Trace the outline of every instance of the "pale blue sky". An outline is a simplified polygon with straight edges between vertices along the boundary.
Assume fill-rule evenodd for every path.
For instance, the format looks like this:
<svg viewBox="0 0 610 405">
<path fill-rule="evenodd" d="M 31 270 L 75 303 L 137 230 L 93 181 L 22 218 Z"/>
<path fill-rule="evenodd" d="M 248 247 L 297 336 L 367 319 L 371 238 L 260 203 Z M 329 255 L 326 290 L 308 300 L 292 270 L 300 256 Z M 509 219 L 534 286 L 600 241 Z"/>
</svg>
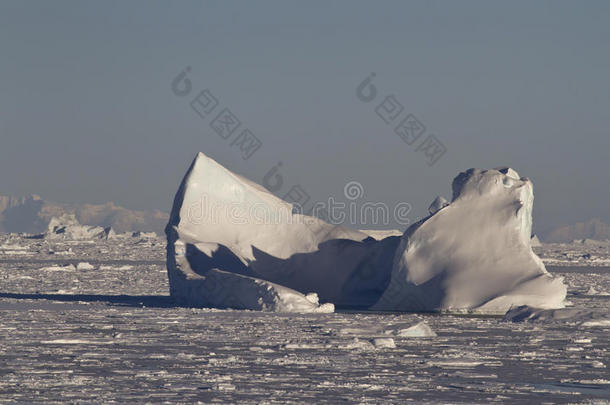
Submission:
<svg viewBox="0 0 610 405">
<path fill-rule="evenodd" d="M 535 228 L 542 232 L 556 225 L 597 217 L 608 221 L 610 126 L 610 1 L 437 2 L 431 1 L 175 1 L 0 1 L 0 10 L 0 194 L 40 194 L 47 199 L 70 202 L 115 202 L 131 208 L 156 208 L 168 211 L 179 182 L 195 152 L 201 150 L 227 167 L 258 182 L 280 160 L 286 185 L 301 184 L 315 200 L 342 194 L 346 181 L 358 181 L 365 187 L 365 199 L 395 204 L 403 200 L 414 205 L 413 218 L 423 214 L 437 193 L 449 198 L 451 179 L 465 168 L 509 165 L 535 182 Z M 203 120 L 189 107 L 190 96 L 179 98 L 171 92 L 171 80 L 188 65 L 194 93 L 208 87 L 264 144 L 248 161 L 209 127 L 210 118 Z M 424 155 L 405 143 L 374 112 L 375 104 L 391 93 L 445 145 L 448 152 L 432 167 L 427 166 Z M 355 87 L 373 71 L 379 99 L 367 105 L 356 98 Z"/>
</svg>

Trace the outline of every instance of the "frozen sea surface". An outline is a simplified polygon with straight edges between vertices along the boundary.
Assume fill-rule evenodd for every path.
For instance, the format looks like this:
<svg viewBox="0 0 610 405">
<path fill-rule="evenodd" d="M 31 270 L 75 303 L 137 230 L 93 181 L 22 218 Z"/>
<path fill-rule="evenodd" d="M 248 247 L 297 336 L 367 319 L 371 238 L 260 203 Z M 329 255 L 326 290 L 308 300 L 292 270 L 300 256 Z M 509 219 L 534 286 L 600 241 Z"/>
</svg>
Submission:
<svg viewBox="0 0 610 405">
<path fill-rule="evenodd" d="M 134 239 L 88 242 L 53 242 L 3 235 L 0 244 L 0 403 L 125 403 L 331 403 L 610 403 L 610 325 L 578 322 L 507 322 L 498 317 L 464 317 L 452 315 L 341 312 L 333 314 L 282 314 L 174 307 L 170 301 L 164 260 L 165 242 L 160 239 Z M 569 287 L 568 298 L 574 307 L 608 312 L 610 305 L 610 269 L 599 259 L 594 269 L 585 263 L 571 262 L 571 267 L 548 265 L 549 270 L 564 276 Z M 436 337 L 406 337 L 402 330 L 423 321 L 436 333 Z M 562 256 L 555 246 L 550 250 L 554 257 Z"/>
</svg>

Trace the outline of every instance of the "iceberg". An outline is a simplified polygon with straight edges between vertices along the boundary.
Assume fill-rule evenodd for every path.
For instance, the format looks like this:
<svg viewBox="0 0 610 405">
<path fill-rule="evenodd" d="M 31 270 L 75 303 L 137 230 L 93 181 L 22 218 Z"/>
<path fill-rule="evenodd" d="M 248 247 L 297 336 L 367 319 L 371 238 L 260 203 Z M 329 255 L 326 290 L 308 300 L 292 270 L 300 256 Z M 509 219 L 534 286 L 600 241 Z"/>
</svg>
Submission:
<svg viewBox="0 0 610 405">
<path fill-rule="evenodd" d="M 115 234 L 111 227 L 105 228 L 94 226 L 81 225 L 76 218 L 74 214 L 64 214 L 58 217 L 52 217 L 48 225 L 47 232 L 42 236 L 48 239 L 82 240 L 101 239 L 106 239 L 113 238 Z"/>
<path fill-rule="evenodd" d="M 457 176 L 453 183 L 454 195 L 451 203 L 439 197 L 431 207 L 429 216 L 411 226 L 400 236 L 390 231 L 387 236 L 369 231 L 364 232 L 328 223 L 318 218 L 294 212 L 292 205 L 276 197 L 263 187 L 232 172 L 200 152 L 189 168 L 177 192 L 167 227 L 167 267 L 171 297 L 181 305 L 288 312 L 332 312 L 335 307 L 380 310 L 419 311 L 477 311 L 505 313 L 511 306 L 528 305 L 543 308 L 561 308 L 565 297 L 565 287 L 561 279 L 552 277 L 530 247 L 533 196 L 532 183 L 509 168 L 488 170 L 472 169 Z"/>
<path fill-rule="evenodd" d="M 395 256 L 390 284 L 373 309 L 380 310 L 452 311 L 469 310 L 486 313 L 504 313 L 513 306 L 524 305 L 546 309 L 563 307 L 567 289 L 562 278 L 555 278 L 547 272 L 541 260 L 531 249 L 531 240 L 533 197 L 533 185 L 529 179 L 520 176 L 512 168 L 499 168 L 490 170 L 470 169 L 459 174 L 453 181 L 453 197 L 451 203 L 410 227 L 403 236 Z"/>
</svg>

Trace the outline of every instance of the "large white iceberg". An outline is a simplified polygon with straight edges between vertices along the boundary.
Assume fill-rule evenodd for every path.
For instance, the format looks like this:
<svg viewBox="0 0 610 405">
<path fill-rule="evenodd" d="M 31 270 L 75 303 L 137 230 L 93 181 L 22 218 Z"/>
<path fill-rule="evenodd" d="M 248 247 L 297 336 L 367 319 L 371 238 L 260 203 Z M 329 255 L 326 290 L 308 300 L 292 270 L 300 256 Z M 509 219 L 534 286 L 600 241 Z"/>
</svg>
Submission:
<svg viewBox="0 0 610 405">
<path fill-rule="evenodd" d="M 492 170 L 471 169 L 458 175 L 453 182 L 453 201 L 411 227 L 406 231 L 396 252 L 390 285 L 372 309 L 401 310 L 476 310 L 480 312 L 501 313 L 516 305 L 527 305 L 539 308 L 561 308 L 567 291 L 562 279 L 553 277 L 547 272 L 543 263 L 531 249 L 531 239 L 533 196 L 533 186 L 529 179 L 520 177 L 512 168 L 501 168 Z"/>
<path fill-rule="evenodd" d="M 533 197 L 531 181 L 521 178 L 511 169 L 489 170 L 470 170 L 459 175 L 454 182 L 454 198 L 450 204 L 438 199 L 428 217 L 409 228 L 403 235 L 376 240 L 363 232 L 331 224 L 314 217 L 293 213 L 292 205 L 276 197 L 261 186 L 231 172 L 210 158 L 199 152 L 178 189 L 167 228 L 167 265 L 171 296 L 182 305 L 295 312 L 331 312 L 333 305 L 363 309 L 415 311 L 476 310 L 502 313 L 514 305 L 527 305 L 545 308 L 561 308 L 565 295 L 565 287 L 560 279 L 551 277 L 530 247 L 531 219 Z"/>
</svg>

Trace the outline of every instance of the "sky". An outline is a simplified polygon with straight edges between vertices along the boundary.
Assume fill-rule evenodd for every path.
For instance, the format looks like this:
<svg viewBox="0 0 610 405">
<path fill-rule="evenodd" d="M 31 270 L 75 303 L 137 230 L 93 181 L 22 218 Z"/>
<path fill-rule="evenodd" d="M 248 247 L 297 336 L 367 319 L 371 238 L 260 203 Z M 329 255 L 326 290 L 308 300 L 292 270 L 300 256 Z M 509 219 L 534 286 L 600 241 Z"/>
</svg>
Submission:
<svg viewBox="0 0 610 405">
<path fill-rule="evenodd" d="M 610 1 L 284 1 L 4 1 L 0 5 L 0 195 L 38 194 L 52 201 L 101 203 L 109 201 L 134 209 L 170 210 L 177 187 L 195 153 L 201 151 L 231 170 L 260 183 L 277 163 L 284 183 L 276 193 L 281 197 L 297 184 L 314 200 L 343 196 L 346 183 L 360 183 L 362 201 L 411 204 L 413 220 L 424 215 L 430 202 L 438 195 L 451 198 L 451 181 L 459 172 L 474 167 L 510 166 L 534 182 L 534 230 L 543 233 L 554 227 L 596 217 L 608 222 L 610 125 Z M 241 123 L 234 133 L 218 135 L 211 122 L 227 108 Z M 394 130 L 410 113 L 426 130 L 406 143 Z M 198 114 L 191 105 L 205 91 L 215 99 L 215 109 Z M 261 142 L 254 152 L 238 141 L 245 128 Z M 189 88 L 171 85 L 175 78 L 188 67 Z M 433 141 L 442 155 L 425 153 Z M 374 72 L 370 85 L 357 88 Z M 368 102 L 373 86 L 376 96 Z"/>
</svg>

